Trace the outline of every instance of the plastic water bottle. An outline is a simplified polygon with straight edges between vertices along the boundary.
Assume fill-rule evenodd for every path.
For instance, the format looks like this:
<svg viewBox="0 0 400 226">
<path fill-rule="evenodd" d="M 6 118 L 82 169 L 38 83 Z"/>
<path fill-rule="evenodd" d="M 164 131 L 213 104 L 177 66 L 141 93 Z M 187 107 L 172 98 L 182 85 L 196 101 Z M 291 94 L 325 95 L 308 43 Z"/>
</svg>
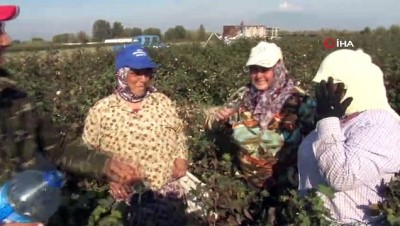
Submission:
<svg viewBox="0 0 400 226">
<path fill-rule="evenodd" d="M 61 201 L 61 192 L 60 188 L 64 185 L 64 175 L 58 170 L 50 171 L 27 170 L 16 174 L 0 188 L 0 222 L 6 223 L 15 222 L 23 223 L 36 222 L 46 223 L 49 219 L 57 210 Z"/>
</svg>

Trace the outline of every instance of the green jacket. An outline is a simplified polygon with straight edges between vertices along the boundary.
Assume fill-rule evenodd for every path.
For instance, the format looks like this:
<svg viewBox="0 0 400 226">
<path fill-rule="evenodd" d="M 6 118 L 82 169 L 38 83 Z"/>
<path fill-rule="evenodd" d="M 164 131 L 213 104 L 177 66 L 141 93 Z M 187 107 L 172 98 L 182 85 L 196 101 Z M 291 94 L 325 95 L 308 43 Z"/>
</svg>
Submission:
<svg viewBox="0 0 400 226">
<path fill-rule="evenodd" d="M 0 183 L 8 179 L 14 172 L 26 169 L 39 168 L 45 163 L 49 166 L 48 159 L 52 163 L 57 165 L 63 170 L 73 173 L 94 178 L 99 180 L 104 178 L 104 167 L 109 157 L 101 153 L 90 150 L 79 140 L 67 139 L 51 122 L 51 117 L 44 115 L 34 104 L 29 98 L 26 93 L 16 87 L 16 82 L 6 75 L 0 74 L 0 175 Z"/>
</svg>

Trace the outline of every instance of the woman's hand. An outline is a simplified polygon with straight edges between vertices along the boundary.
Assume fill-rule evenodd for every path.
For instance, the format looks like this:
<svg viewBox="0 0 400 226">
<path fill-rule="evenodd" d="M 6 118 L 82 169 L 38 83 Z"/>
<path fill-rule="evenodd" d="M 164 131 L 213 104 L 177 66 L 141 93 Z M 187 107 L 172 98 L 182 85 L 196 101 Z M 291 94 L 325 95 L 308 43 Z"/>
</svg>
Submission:
<svg viewBox="0 0 400 226">
<path fill-rule="evenodd" d="M 218 120 L 219 121 L 223 121 L 227 120 L 230 116 L 234 114 L 236 110 L 232 108 L 223 108 L 219 110 L 215 113 L 216 120 L 217 118 Z"/>
<path fill-rule="evenodd" d="M 134 166 L 131 164 L 125 162 L 116 158 L 112 157 L 107 163 L 105 167 L 105 173 L 107 177 L 107 179 L 111 182 L 122 184 L 131 185 L 138 181 L 142 180 L 142 169 L 138 166 Z"/>
<path fill-rule="evenodd" d="M 187 167 L 188 169 L 188 164 L 187 160 L 179 158 L 177 158 L 176 160 L 175 158 L 174 164 L 172 176 L 177 179 L 178 179 L 186 175 Z"/>
<path fill-rule="evenodd" d="M 118 183 L 112 182 L 109 183 L 110 191 L 111 195 L 117 200 L 128 200 L 130 195 L 133 193 L 132 189 L 130 186 Z"/>
</svg>

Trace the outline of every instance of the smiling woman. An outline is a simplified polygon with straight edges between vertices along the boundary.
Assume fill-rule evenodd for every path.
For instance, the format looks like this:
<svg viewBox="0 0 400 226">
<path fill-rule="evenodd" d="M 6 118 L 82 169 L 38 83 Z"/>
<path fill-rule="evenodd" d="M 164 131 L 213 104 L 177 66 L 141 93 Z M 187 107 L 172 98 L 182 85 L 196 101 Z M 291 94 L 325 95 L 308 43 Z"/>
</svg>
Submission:
<svg viewBox="0 0 400 226">
<path fill-rule="evenodd" d="M 275 43 L 261 42 L 252 49 L 246 65 L 249 69 L 250 83 L 241 88 L 226 106 L 209 114 L 206 120 L 206 124 L 209 129 L 221 122 L 226 122 L 229 118 L 233 139 L 239 148 L 237 159 L 243 175 L 251 185 L 260 188 L 273 188 L 278 183 L 280 188 L 285 187 L 297 188 L 297 170 L 296 166 L 297 150 L 303 136 L 309 133 L 314 127 L 314 102 L 304 91 L 297 87 L 289 77 L 288 72 L 284 64 L 281 50 Z"/>
</svg>

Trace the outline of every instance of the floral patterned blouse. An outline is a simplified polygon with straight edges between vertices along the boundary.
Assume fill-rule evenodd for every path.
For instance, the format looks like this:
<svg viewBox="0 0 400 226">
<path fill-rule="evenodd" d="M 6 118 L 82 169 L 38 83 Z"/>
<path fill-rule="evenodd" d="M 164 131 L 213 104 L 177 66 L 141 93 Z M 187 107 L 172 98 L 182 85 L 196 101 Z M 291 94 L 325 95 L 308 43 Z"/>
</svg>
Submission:
<svg viewBox="0 0 400 226">
<path fill-rule="evenodd" d="M 296 187 L 298 183 L 297 168 L 297 150 L 303 138 L 315 128 L 315 102 L 301 89 L 295 86 L 292 96 L 287 99 L 280 112 L 277 112 L 275 116 L 268 126 L 267 130 L 261 130 L 256 121 L 252 117 L 252 113 L 243 108 L 242 103 L 237 113 L 230 117 L 231 131 L 233 140 L 239 147 L 237 159 L 238 159 L 240 168 L 245 178 L 252 184 L 257 187 L 262 187 L 268 184 L 272 185 L 278 182 Z M 218 108 L 209 111 L 206 121 L 206 128 L 211 129 L 216 125 L 214 114 Z M 242 102 L 245 88 L 240 88 L 234 95 L 236 99 L 230 98 L 233 102 Z"/>
<path fill-rule="evenodd" d="M 98 101 L 89 111 L 85 123 L 83 138 L 86 144 L 97 150 L 116 156 L 125 160 L 141 166 L 145 175 L 145 179 L 149 184 L 151 189 L 159 189 L 171 179 L 173 163 L 176 158 L 188 159 L 188 152 L 186 144 L 186 137 L 183 131 L 184 123 L 179 117 L 175 105 L 166 95 L 157 92 L 152 94 L 143 101 L 142 108 L 137 112 L 133 111 L 116 93 Z"/>
</svg>

